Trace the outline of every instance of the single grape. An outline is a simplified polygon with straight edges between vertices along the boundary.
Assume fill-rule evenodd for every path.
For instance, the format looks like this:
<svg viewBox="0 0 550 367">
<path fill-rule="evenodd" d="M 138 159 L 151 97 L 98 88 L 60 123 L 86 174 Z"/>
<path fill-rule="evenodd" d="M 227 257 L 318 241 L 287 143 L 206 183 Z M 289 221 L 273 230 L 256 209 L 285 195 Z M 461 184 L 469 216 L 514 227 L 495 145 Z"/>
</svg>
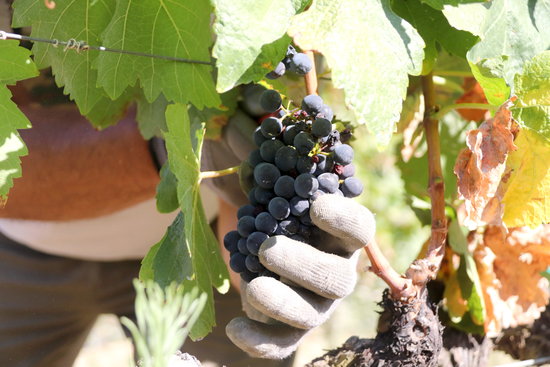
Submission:
<svg viewBox="0 0 550 367">
<path fill-rule="evenodd" d="M 295 148 L 290 146 L 283 146 L 277 150 L 275 157 L 275 165 L 282 171 L 289 171 L 295 168 L 298 157 L 298 154 Z"/>
<path fill-rule="evenodd" d="M 273 80 L 283 76 L 284 75 L 286 71 L 286 67 L 284 63 L 283 62 L 279 62 L 279 63 L 275 68 L 275 69 L 270 72 L 267 75 L 266 73 L 266 78 Z"/>
<path fill-rule="evenodd" d="M 244 255 L 248 255 L 250 253 L 248 249 L 247 248 L 247 238 L 241 237 L 237 243 L 237 247 L 239 252 Z"/>
<path fill-rule="evenodd" d="M 255 223 L 255 218 L 251 216 L 244 216 L 238 220 L 237 227 L 238 233 L 243 237 L 247 237 L 253 232 L 256 230 Z"/>
<path fill-rule="evenodd" d="M 253 232 L 247 239 L 246 246 L 249 252 L 255 255 L 258 255 L 258 252 L 260 247 L 263 242 L 269 238 L 269 236 L 262 232 L 260 232 L 256 231 L 258 232 Z"/>
<path fill-rule="evenodd" d="M 323 105 L 320 112 L 319 112 L 318 116 L 327 119 L 328 121 L 332 121 L 334 116 L 332 109 L 327 105 Z"/>
<path fill-rule="evenodd" d="M 292 215 L 287 218 L 279 222 L 278 227 L 275 233 L 275 234 L 280 235 L 284 235 L 288 236 L 289 235 L 296 234 L 299 229 L 300 223 L 298 219 L 294 216 Z"/>
<path fill-rule="evenodd" d="M 319 113 L 320 113 L 324 104 L 322 99 L 320 96 L 312 94 L 305 97 L 304 98 L 302 102 L 301 108 L 305 111 L 310 115 L 315 116 Z"/>
<path fill-rule="evenodd" d="M 352 147 L 346 144 L 342 144 L 337 146 L 336 146 L 334 150 L 334 161 L 339 164 L 344 165 L 350 164 L 353 160 L 354 152 Z"/>
<path fill-rule="evenodd" d="M 223 244 L 224 242 L 224 247 L 231 253 L 238 251 L 238 249 L 237 244 L 241 237 L 239 233 L 238 232 L 234 230 L 227 233 L 224 237 Z"/>
<path fill-rule="evenodd" d="M 259 187 L 264 188 L 271 189 L 280 176 L 280 172 L 274 164 L 264 162 L 257 165 L 254 169 L 254 176 L 255 180 Z"/>
<path fill-rule="evenodd" d="M 290 64 L 290 70 L 295 73 L 300 75 L 304 75 L 308 73 L 312 68 L 313 64 L 311 60 L 306 54 L 302 53 L 296 53 L 296 54 L 292 56 Z"/>
<path fill-rule="evenodd" d="M 260 154 L 264 161 L 272 163 L 275 161 L 275 157 L 276 153 L 280 148 L 284 146 L 283 142 L 277 139 L 273 140 L 268 140 L 263 143 L 260 148 Z"/>
<path fill-rule="evenodd" d="M 266 189 L 259 187 L 257 187 L 255 191 L 255 196 L 256 200 L 259 204 L 266 205 L 268 204 L 271 199 L 275 196 L 274 192 L 270 189 Z"/>
<path fill-rule="evenodd" d="M 308 173 L 302 173 L 295 179 L 294 188 L 298 196 L 305 198 L 309 198 L 314 192 L 318 190 L 319 186 L 318 180 L 312 175 Z"/>
<path fill-rule="evenodd" d="M 311 130 L 313 135 L 320 138 L 328 136 L 331 133 L 332 129 L 332 123 L 327 119 L 318 117 L 313 121 L 312 126 L 312 130 Z"/>
<path fill-rule="evenodd" d="M 334 164 L 332 156 L 328 155 L 319 154 L 315 156 L 318 160 L 316 172 L 315 170 L 314 175 L 318 176 L 322 174 L 322 173 L 329 172 L 332 170 Z"/>
<path fill-rule="evenodd" d="M 282 101 L 280 94 L 274 90 L 268 89 L 263 92 L 260 98 L 260 104 L 266 111 L 270 113 L 274 112 L 280 108 Z"/>
<path fill-rule="evenodd" d="M 263 265 L 260 262 L 258 257 L 254 255 L 251 254 L 246 257 L 245 261 L 245 265 L 248 270 L 254 273 L 258 273 L 264 270 L 265 269 Z"/>
<path fill-rule="evenodd" d="M 249 84 L 245 86 L 244 85 L 242 94 L 243 98 L 241 105 L 244 110 L 250 115 L 254 117 L 259 117 L 264 115 L 268 112 L 261 107 L 260 100 L 261 96 L 266 89 L 266 88 L 261 85 L 257 84 Z"/>
<path fill-rule="evenodd" d="M 314 201 L 322 195 L 326 194 L 327 193 L 320 189 L 316 191 L 315 191 L 310 198 L 311 201 Z"/>
<path fill-rule="evenodd" d="M 309 209 L 308 211 L 303 214 L 303 215 L 299 217 L 300 222 L 304 225 L 308 226 L 312 226 L 314 225 L 311 219 Z"/>
<path fill-rule="evenodd" d="M 243 272 L 246 268 L 245 262 L 246 256 L 241 254 L 241 253 L 236 252 L 236 253 L 231 254 L 229 263 L 232 270 L 238 273 L 239 273 Z"/>
<path fill-rule="evenodd" d="M 261 127 L 260 126 L 256 128 L 253 134 L 253 140 L 257 147 L 259 147 L 263 144 L 262 143 L 269 139 L 263 135 L 261 131 Z"/>
<path fill-rule="evenodd" d="M 295 179 L 291 177 L 286 175 L 285 176 L 281 176 L 276 182 L 274 187 L 274 191 L 277 196 L 289 199 L 295 196 L 294 183 Z"/>
<path fill-rule="evenodd" d="M 340 174 L 340 178 L 345 179 L 349 177 L 351 177 L 355 175 L 355 167 L 353 163 L 350 163 L 350 164 L 343 166 L 342 172 Z"/>
<path fill-rule="evenodd" d="M 311 173 L 311 174 L 315 172 L 317 168 L 317 164 L 313 162 L 312 158 L 308 156 L 299 156 L 297 160 L 296 167 L 296 168 L 299 173 Z"/>
<path fill-rule="evenodd" d="M 255 149 L 249 154 L 248 161 L 250 163 L 251 167 L 254 167 L 260 163 L 264 162 L 263 161 L 263 159 L 261 156 L 260 151 L 259 149 Z"/>
<path fill-rule="evenodd" d="M 309 133 L 302 131 L 296 135 L 294 139 L 293 144 L 298 152 L 300 154 L 305 155 L 303 154 L 308 154 L 315 145 L 315 142 L 313 138 Z"/>
<path fill-rule="evenodd" d="M 262 212 L 256 217 L 255 222 L 255 226 L 257 230 L 265 233 L 269 235 L 273 234 L 275 231 L 277 227 L 277 221 L 272 215 L 267 212 Z"/>
<path fill-rule="evenodd" d="M 248 193 L 248 199 L 250 203 L 250 204 L 255 206 L 259 204 L 256 199 L 255 196 L 256 187 L 253 187 Z"/>
<path fill-rule="evenodd" d="M 292 215 L 299 217 L 300 216 L 306 213 L 309 209 L 309 200 L 298 196 L 294 196 L 290 201 L 290 207 Z"/>
<path fill-rule="evenodd" d="M 290 213 L 290 207 L 289 202 L 285 199 L 281 197 L 275 197 L 269 202 L 268 207 L 269 212 L 275 219 L 279 220 L 283 220 L 287 218 Z"/>
<path fill-rule="evenodd" d="M 337 175 L 333 173 L 330 173 L 326 172 L 328 173 L 323 173 L 317 177 L 317 178 L 319 185 L 319 189 L 320 189 L 328 193 L 334 193 L 339 187 L 339 180 Z"/>
<path fill-rule="evenodd" d="M 242 218 L 244 216 L 254 216 L 255 210 L 256 210 L 255 206 L 254 206 L 250 204 L 245 204 L 238 209 L 237 214 L 238 219 Z"/>
<path fill-rule="evenodd" d="M 293 145 L 293 142 L 295 137 L 300 131 L 296 125 L 290 125 L 288 126 L 287 126 L 283 134 L 283 140 L 285 144 L 289 145 Z"/>
<path fill-rule="evenodd" d="M 276 118 L 276 117 L 271 116 L 264 119 L 261 124 L 260 129 L 260 130 L 262 134 L 265 138 L 271 138 L 276 137 L 281 133 L 283 125 L 282 124 L 281 120 Z"/>
<path fill-rule="evenodd" d="M 341 190 L 345 197 L 349 197 L 350 198 L 358 196 L 361 194 L 363 190 L 363 186 L 360 180 L 354 177 L 350 177 L 345 179 L 341 186 Z"/>
</svg>

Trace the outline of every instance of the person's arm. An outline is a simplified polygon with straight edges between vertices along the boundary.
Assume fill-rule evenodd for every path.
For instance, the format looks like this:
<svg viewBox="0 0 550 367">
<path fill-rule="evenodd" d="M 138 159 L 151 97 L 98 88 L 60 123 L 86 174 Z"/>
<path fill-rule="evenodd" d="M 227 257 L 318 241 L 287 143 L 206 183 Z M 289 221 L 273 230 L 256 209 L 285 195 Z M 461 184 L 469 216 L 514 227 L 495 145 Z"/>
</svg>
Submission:
<svg viewBox="0 0 550 367">
<path fill-rule="evenodd" d="M 22 158 L 22 177 L 14 180 L 14 185 L 9 194 L 7 202 L 0 210 L 0 217 L 41 220 L 68 220 L 95 217 L 114 212 L 153 197 L 159 177 L 146 141 L 142 138 L 135 123 L 134 114 L 130 113 L 115 126 L 99 131 L 95 130 L 87 120 L 82 117 L 74 105 L 58 105 L 51 107 L 44 107 L 37 104 L 24 104 L 19 106 L 30 120 L 33 127 L 20 133 L 29 150 L 29 155 Z"/>
</svg>

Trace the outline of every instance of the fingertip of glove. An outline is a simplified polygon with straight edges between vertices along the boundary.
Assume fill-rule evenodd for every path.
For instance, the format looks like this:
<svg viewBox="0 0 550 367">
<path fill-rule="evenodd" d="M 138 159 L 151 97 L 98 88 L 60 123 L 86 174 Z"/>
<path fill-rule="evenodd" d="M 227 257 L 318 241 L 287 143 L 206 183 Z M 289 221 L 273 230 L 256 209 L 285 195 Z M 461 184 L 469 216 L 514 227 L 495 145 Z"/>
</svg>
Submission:
<svg viewBox="0 0 550 367">
<path fill-rule="evenodd" d="M 354 200 L 334 195 L 322 195 L 313 202 L 310 209 L 310 215 L 314 224 L 323 230 L 337 237 L 344 239 L 350 238 L 358 241 L 355 246 L 359 248 L 366 245 L 373 238 L 376 228 L 376 224 L 374 216 L 369 210 Z"/>
</svg>

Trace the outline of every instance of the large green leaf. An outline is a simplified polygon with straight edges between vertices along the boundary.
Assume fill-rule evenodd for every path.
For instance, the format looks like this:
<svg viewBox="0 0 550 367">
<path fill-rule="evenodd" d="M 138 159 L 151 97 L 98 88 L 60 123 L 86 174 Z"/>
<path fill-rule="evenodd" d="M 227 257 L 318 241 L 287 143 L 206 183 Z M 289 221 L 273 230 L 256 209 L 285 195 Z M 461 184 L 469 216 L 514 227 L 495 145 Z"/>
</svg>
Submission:
<svg viewBox="0 0 550 367">
<path fill-rule="evenodd" d="M 426 56 L 433 55 L 434 60 L 437 55 L 436 42 L 443 47 L 450 53 L 461 57 L 465 57 L 468 50 L 477 42 L 477 38 L 468 32 L 460 31 L 452 27 L 442 13 L 427 5 L 421 4 L 420 0 L 409 0 L 405 1 L 400 0 L 392 2 L 392 7 L 397 14 L 412 24 L 422 37 L 426 44 L 425 52 Z M 424 62 L 433 63 L 433 61 L 426 60 Z"/>
<path fill-rule="evenodd" d="M 170 241 L 161 241 L 160 247 L 153 248 L 147 256 L 143 273 L 162 283 L 168 283 L 172 280 L 160 276 L 174 276 L 179 280 L 184 279 L 185 289 L 190 289 L 195 285 L 208 294 L 208 302 L 198 321 L 194 326 L 190 334 L 194 339 L 203 337 L 210 332 L 215 323 L 212 286 L 222 293 L 229 289 L 228 272 L 218 248 L 218 243 L 209 225 L 202 206 L 199 189 L 200 167 L 200 155 L 204 132 L 203 126 L 199 124 L 190 124 L 186 106 L 181 104 L 174 104 L 167 107 L 166 116 L 168 130 L 165 135 L 169 159 L 170 169 L 174 174 L 177 180 L 177 194 L 180 208 L 183 214 L 183 221 L 175 222 L 172 231 L 178 236 L 168 237 Z M 166 258 L 156 264 L 153 257 L 160 256 L 162 245 L 173 247 L 174 241 L 187 249 L 179 251 L 180 255 Z M 183 256 L 187 253 L 191 255 L 192 273 L 188 274 L 185 268 L 178 267 L 183 261 L 177 257 Z M 169 269 L 179 269 L 179 272 L 159 272 L 158 267 L 165 267 Z"/>
<path fill-rule="evenodd" d="M 462 4 L 481 2 L 488 1 L 486 0 L 422 0 L 422 2 L 429 5 L 434 8 L 438 10 L 442 10 L 446 4 L 447 5 L 456 6 Z"/>
<path fill-rule="evenodd" d="M 459 4 L 457 5 L 444 5 L 443 9 L 443 13 L 451 26 L 457 29 L 469 32 L 477 36 L 481 35 L 481 28 L 489 9 L 490 3 L 483 3 Z"/>
<path fill-rule="evenodd" d="M 217 60 L 218 75 L 217 88 L 219 92 L 225 92 L 244 80 L 249 79 L 258 74 L 265 75 L 270 65 L 275 65 L 282 59 L 280 50 L 262 50 L 263 46 L 277 41 L 285 34 L 293 16 L 303 9 L 310 0 L 269 0 L 253 2 L 246 0 L 212 0 L 215 8 L 216 20 L 214 24 L 214 28 L 217 38 L 213 51 L 213 55 Z M 258 67 L 255 71 L 247 71 L 263 51 L 270 51 L 263 55 L 267 58 L 263 62 L 264 66 L 260 63 L 255 63 Z M 251 76 L 242 78 L 245 73 Z"/>
<path fill-rule="evenodd" d="M 514 118 L 522 125 L 532 129 L 550 140 L 550 51 L 546 51 L 536 56 L 530 62 L 526 63 L 522 73 L 516 75 L 515 80 L 516 93 L 518 100 L 512 109 Z"/>
<path fill-rule="evenodd" d="M 155 136 L 162 137 L 162 131 L 166 131 L 166 125 L 165 112 L 167 107 L 170 103 L 166 99 L 163 94 L 160 94 L 154 102 L 150 103 L 146 100 L 145 96 L 140 95 L 137 100 L 137 115 L 136 117 L 141 134 L 146 139 L 150 139 Z"/>
<path fill-rule="evenodd" d="M 491 62 L 495 67 L 493 74 L 504 79 L 512 88 L 513 93 L 514 75 L 522 70 L 524 63 L 550 46 L 550 0 L 531 1 L 527 0 L 493 0 L 490 8 L 481 28 L 481 41 L 468 52 L 468 59 L 474 65 L 485 59 L 490 60 L 499 60 L 503 62 Z"/>
<path fill-rule="evenodd" d="M 26 49 L 18 46 L 18 41 L 0 41 L 0 200 L 6 200 L 9 191 L 13 185 L 13 179 L 21 176 L 21 166 L 20 157 L 28 153 L 27 149 L 17 130 L 31 127 L 30 122 L 11 100 L 11 92 L 7 89 L 6 84 L 14 84 L 16 81 L 36 76 L 38 72 L 35 65 L 30 58 L 30 52 Z"/>
<path fill-rule="evenodd" d="M 56 47 L 52 44 L 34 43 L 33 50 L 38 68 L 52 67 L 56 82 L 77 104 L 81 113 L 99 127 L 104 127 L 117 121 L 126 107 L 128 99 L 128 94 L 123 95 L 119 101 L 112 102 L 103 89 L 97 87 L 97 72 L 90 67 L 100 51 L 89 50 L 77 52 L 60 46 Z M 72 39 L 94 45 L 100 45 L 99 34 L 104 30 L 113 14 L 115 3 L 107 1 L 83 1 L 57 2 L 54 9 L 47 9 L 43 3 L 32 0 L 16 0 L 13 5 L 15 10 L 13 23 L 15 27 L 32 26 L 32 36 L 41 38 L 54 39 L 65 41 Z"/>
<path fill-rule="evenodd" d="M 299 46 L 306 49 L 314 49 L 323 53 L 332 71 L 332 80 L 335 87 L 344 89 L 346 103 L 354 112 L 359 123 L 366 124 L 376 136 L 380 145 L 386 145 L 389 141 L 399 117 L 408 82 L 408 74 L 420 74 L 422 67 L 424 42 L 416 30 L 407 22 L 395 15 L 390 8 L 389 0 L 374 0 L 365 2 L 360 0 L 320 0 L 313 3 L 308 10 L 294 18 L 289 32 Z"/>
<path fill-rule="evenodd" d="M 212 42 L 210 27 L 211 6 L 208 1 L 197 0 L 184 2 L 180 1 L 140 0 L 122 0 L 116 2 L 116 11 L 101 36 L 104 46 L 131 51 L 206 61 L 210 61 L 209 48 Z M 94 66 L 98 68 L 98 84 L 103 87 L 111 98 L 118 98 L 128 86 L 133 86 L 138 79 L 148 102 L 154 102 L 162 91 L 167 100 L 182 103 L 191 102 L 199 108 L 206 106 L 216 106 L 219 102 L 212 77 L 212 67 L 208 65 L 194 64 L 107 52 L 100 54 Z"/>
<path fill-rule="evenodd" d="M 498 106 L 502 105 L 510 96 L 511 89 L 506 83 L 506 82 L 502 77 L 501 78 L 505 62 L 506 64 L 507 57 L 497 57 L 490 59 L 484 59 L 475 64 L 469 62 L 472 73 L 483 89 L 483 90 L 488 102 L 493 105 Z"/>
</svg>

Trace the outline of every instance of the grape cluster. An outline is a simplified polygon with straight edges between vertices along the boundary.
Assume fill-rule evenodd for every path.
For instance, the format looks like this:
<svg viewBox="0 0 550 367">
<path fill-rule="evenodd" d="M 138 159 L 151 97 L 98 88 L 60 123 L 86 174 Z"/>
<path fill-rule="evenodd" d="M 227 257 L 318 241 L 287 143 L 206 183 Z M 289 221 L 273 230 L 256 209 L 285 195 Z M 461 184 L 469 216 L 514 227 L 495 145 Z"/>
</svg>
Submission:
<svg viewBox="0 0 550 367">
<path fill-rule="evenodd" d="M 263 109 L 271 113 L 254 132 L 253 139 L 258 148 L 251 152 L 247 162 L 253 174 L 253 185 L 248 193 L 249 203 L 239 208 L 237 230 L 227 233 L 224 239 L 224 245 L 230 253 L 230 267 L 248 282 L 258 276 L 277 276 L 262 265 L 257 256 L 261 244 L 271 236 L 284 235 L 298 241 L 308 243 L 314 234 L 321 230 L 312 223 L 309 213 L 310 203 L 321 195 L 332 194 L 348 197 L 354 197 L 360 195 L 363 189 L 362 183 L 354 176 L 355 168 L 352 162 L 354 154 L 353 148 L 344 142 L 342 137 L 349 138 L 349 133 L 344 134 L 332 127 L 333 113 L 318 95 L 309 95 L 304 98 L 300 109 L 289 111 L 281 108 L 281 96 L 275 90 L 265 90 L 261 96 L 260 101 Z"/>
<path fill-rule="evenodd" d="M 313 65 L 311 60 L 306 54 L 302 53 L 298 53 L 293 46 L 289 45 L 286 54 L 285 58 L 270 72 L 266 76 L 266 78 L 271 79 L 276 79 L 284 75 L 286 71 L 290 70 L 292 72 L 296 74 L 303 75 L 307 74 L 311 70 Z"/>
</svg>

